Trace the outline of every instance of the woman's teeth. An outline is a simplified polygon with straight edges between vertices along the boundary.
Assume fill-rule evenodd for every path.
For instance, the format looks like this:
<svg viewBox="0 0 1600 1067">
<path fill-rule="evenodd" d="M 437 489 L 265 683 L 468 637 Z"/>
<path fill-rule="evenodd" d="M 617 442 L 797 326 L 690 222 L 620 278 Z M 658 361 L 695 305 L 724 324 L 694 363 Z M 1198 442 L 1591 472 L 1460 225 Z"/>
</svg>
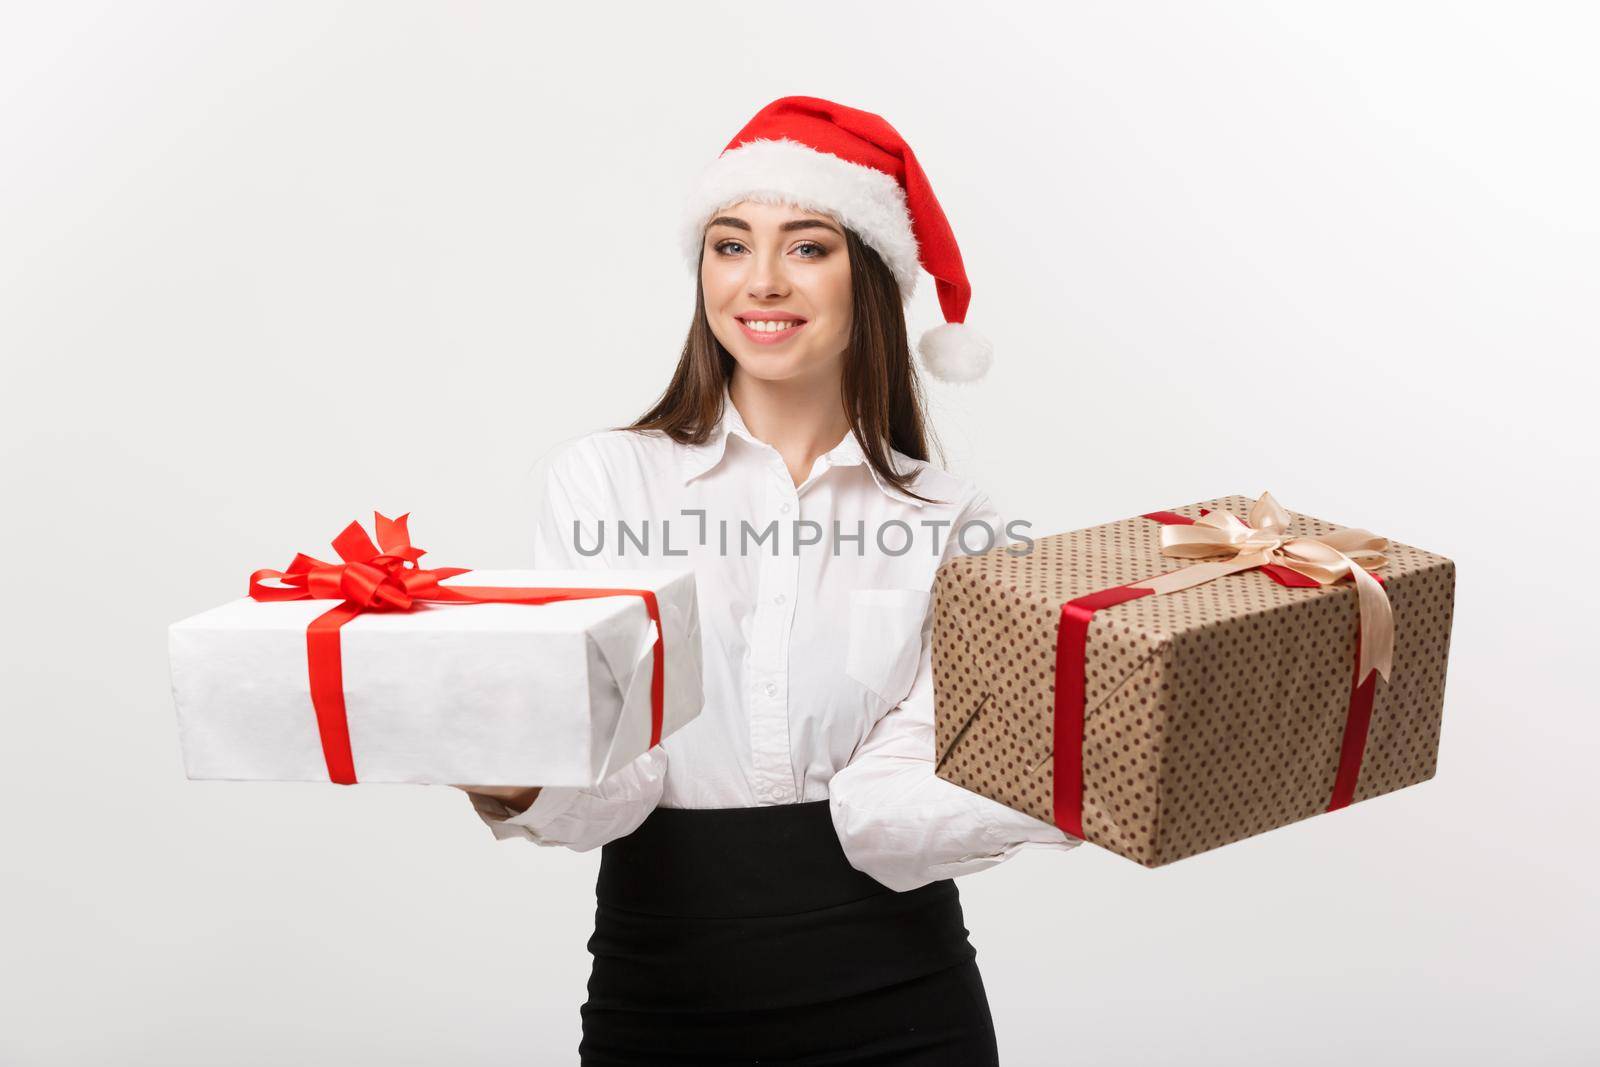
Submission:
<svg viewBox="0 0 1600 1067">
<path fill-rule="evenodd" d="M 800 325 L 797 321 L 768 321 L 740 320 L 751 329 L 763 332 L 777 332 Z"/>
</svg>

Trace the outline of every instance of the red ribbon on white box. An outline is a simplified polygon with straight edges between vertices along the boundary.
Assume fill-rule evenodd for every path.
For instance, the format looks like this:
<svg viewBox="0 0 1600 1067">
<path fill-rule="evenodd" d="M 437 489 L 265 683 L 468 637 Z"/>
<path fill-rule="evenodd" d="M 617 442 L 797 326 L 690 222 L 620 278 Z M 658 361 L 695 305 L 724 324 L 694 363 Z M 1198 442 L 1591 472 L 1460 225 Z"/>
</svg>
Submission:
<svg viewBox="0 0 1600 1067">
<path fill-rule="evenodd" d="M 661 741 L 664 718 L 664 638 L 656 594 L 648 589 L 570 587 L 505 587 L 441 585 L 443 579 L 470 572 L 468 568 L 420 568 L 417 562 L 426 551 L 411 545 L 407 526 L 408 514 L 392 520 L 375 512 L 376 545 L 357 521 L 350 524 L 332 543 L 344 563 L 330 564 L 298 553 L 285 571 L 259 569 L 250 576 L 249 597 L 262 602 L 336 598 L 342 602 L 311 621 L 307 629 L 307 659 L 311 695 L 330 781 L 341 784 L 357 784 L 342 682 L 341 627 L 364 612 L 409 611 L 418 603 L 482 604 L 487 603 L 544 604 L 563 601 L 618 596 L 640 596 L 655 627 L 651 691 L 651 748 Z"/>
</svg>

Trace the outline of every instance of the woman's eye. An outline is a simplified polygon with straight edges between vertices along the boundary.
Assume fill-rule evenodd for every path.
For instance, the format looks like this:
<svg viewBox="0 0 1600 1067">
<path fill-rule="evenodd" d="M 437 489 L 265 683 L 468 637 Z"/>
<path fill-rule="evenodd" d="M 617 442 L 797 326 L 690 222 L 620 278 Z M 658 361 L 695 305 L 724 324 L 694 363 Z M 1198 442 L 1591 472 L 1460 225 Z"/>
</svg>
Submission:
<svg viewBox="0 0 1600 1067">
<path fill-rule="evenodd" d="M 811 250 L 803 253 L 801 258 L 821 258 L 828 254 L 828 249 L 819 243 L 807 241 L 796 246 L 796 251 Z M 715 251 L 724 254 L 735 254 L 747 250 L 742 242 L 732 239 L 726 239 L 717 243 L 713 247 Z"/>
</svg>

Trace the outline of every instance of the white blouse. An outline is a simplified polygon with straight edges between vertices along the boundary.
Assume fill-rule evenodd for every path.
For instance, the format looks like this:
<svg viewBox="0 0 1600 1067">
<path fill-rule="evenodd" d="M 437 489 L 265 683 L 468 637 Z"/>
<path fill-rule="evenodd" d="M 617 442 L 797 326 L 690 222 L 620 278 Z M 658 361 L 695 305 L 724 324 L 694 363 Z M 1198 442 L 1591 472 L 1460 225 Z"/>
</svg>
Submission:
<svg viewBox="0 0 1600 1067">
<path fill-rule="evenodd" d="M 549 462 L 532 564 L 540 568 L 693 568 L 703 640 L 705 704 L 699 716 L 593 788 L 547 787 L 521 815 L 495 800 L 473 794 L 473 806 L 496 835 L 586 851 L 633 831 L 655 806 L 705 809 L 827 800 L 841 845 L 851 865 L 898 892 L 997 865 L 1029 844 L 1069 850 L 1082 842 L 1051 825 L 936 777 L 931 635 L 933 575 L 943 560 L 1012 540 L 988 496 L 966 481 L 895 451 L 896 464 L 919 470 L 912 487 L 943 504 L 917 502 L 878 478 L 851 433 L 816 462 L 802 485 L 796 487 L 778 450 L 751 435 L 725 389 L 722 420 L 706 444 L 685 447 L 660 432 L 598 431 L 569 442 Z"/>
</svg>

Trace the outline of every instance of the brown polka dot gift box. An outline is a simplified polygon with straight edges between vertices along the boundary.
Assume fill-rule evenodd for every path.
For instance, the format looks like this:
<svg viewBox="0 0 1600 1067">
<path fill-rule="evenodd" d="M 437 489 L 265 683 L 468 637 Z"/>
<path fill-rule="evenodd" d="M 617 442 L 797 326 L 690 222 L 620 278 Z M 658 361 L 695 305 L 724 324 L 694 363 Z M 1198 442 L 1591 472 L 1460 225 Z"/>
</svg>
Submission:
<svg viewBox="0 0 1600 1067">
<path fill-rule="evenodd" d="M 1232 496 L 952 558 L 935 580 L 933 656 L 939 776 L 1149 867 L 1156 867 L 1428 779 L 1435 773 L 1453 608 L 1455 565 L 1449 558 L 1287 510 L 1265 492 L 1259 499 Z"/>
</svg>

